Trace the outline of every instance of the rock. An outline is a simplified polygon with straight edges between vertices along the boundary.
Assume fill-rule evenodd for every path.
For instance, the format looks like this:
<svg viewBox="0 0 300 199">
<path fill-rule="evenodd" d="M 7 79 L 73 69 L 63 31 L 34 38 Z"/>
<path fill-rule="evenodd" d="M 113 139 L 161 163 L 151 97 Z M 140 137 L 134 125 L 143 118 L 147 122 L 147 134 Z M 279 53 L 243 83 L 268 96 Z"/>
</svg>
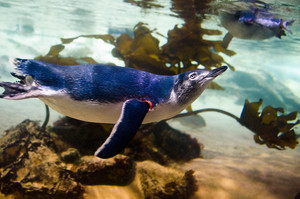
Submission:
<svg viewBox="0 0 300 199">
<path fill-rule="evenodd" d="M 40 130 L 37 123 L 32 121 L 26 120 L 20 124 L 14 129 L 9 130 L 5 136 L 0 139 L 0 148 L 2 152 L 0 155 L 0 191 L 5 194 L 22 195 L 22 198 L 43 198 L 47 197 L 56 198 L 77 198 L 82 194 L 83 190 L 82 186 L 77 182 L 75 181 L 74 174 L 66 169 L 66 165 L 62 162 L 57 154 L 55 145 L 49 134 Z"/>
<path fill-rule="evenodd" d="M 82 155 L 93 155 L 98 148 L 106 139 L 109 135 L 112 127 L 112 125 L 103 125 L 94 123 L 90 123 L 81 121 L 67 117 L 64 117 L 54 123 L 54 126 L 49 130 L 55 133 L 62 141 L 66 143 L 72 147 L 77 149 Z"/>
<path fill-rule="evenodd" d="M 192 138 L 188 135 L 173 128 L 168 125 L 165 121 L 162 121 L 157 123 L 152 124 L 148 124 L 141 127 L 139 132 L 135 136 L 134 138 L 127 147 L 123 153 L 127 155 L 138 161 L 152 160 L 161 164 L 165 165 L 169 164 L 173 162 L 181 162 L 188 161 L 195 158 L 201 157 L 201 145 L 196 139 Z"/>
<path fill-rule="evenodd" d="M 160 163 L 158 164 L 166 165 L 173 161 L 165 154 L 155 145 L 154 144 L 155 136 L 147 125 L 146 129 L 142 129 L 137 133 L 133 139 L 125 149 L 123 153 L 124 154 L 132 158 L 136 161 L 139 161 L 150 160 Z M 148 130 L 150 131 L 145 133 L 145 131 L 149 131 Z"/>
<path fill-rule="evenodd" d="M 15 128 L 7 131 L 5 136 L 2 137 L 0 143 L 0 167 L 3 167 L 14 162 L 27 151 L 30 149 L 34 150 L 34 149 L 43 144 L 47 145 L 47 146 L 53 150 L 56 150 L 56 147 L 54 143 L 49 134 L 45 132 L 40 130 L 37 123 L 29 120 L 25 120 Z"/>
<path fill-rule="evenodd" d="M 158 122 L 152 130 L 152 132 L 155 136 L 154 143 L 161 152 L 167 155 L 167 156 L 175 161 L 188 161 L 192 159 L 200 157 L 201 153 L 201 146 L 198 142 L 196 138 L 191 138 L 191 136 L 182 132 L 171 127 L 165 122 Z"/>
<path fill-rule="evenodd" d="M 152 160 L 164 165 L 166 165 L 172 162 L 179 162 L 188 161 L 194 158 L 197 158 L 201 156 L 201 146 L 196 139 L 191 138 L 190 136 L 171 127 L 166 122 L 162 121 L 157 123 L 143 125 L 139 130 L 135 136 L 122 153 L 137 161 Z M 77 148 L 82 155 L 93 155 L 96 150 L 102 145 L 111 132 L 112 125 L 107 125 L 84 122 L 65 117 L 57 122 L 51 130 L 58 135 L 60 139 L 67 143 L 72 147 Z"/>
<path fill-rule="evenodd" d="M 61 160 L 65 162 L 66 163 L 74 163 L 78 161 L 79 161 L 80 157 L 80 154 L 78 150 L 74 148 L 68 148 L 66 151 L 62 152 L 60 156 L 61 156 Z"/>
<path fill-rule="evenodd" d="M 191 170 L 185 172 L 177 169 L 165 167 L 153 162 L 149 161 L 145 161 L 137 164 L 137 172 L 140 177 L 140 181 L 144 194 L 144 198 L 149 199 L 186 199 L 191 197 L 193 193 L 197 190 L 197 185 L 196 180 L 193 175 L 193 171 Z"/>
<path fill-rule="evenodd" d="M 85 156 L 80 159 L 81 163 L 73 170 L 76 174 L 77 180 L 83 184 L 88 185 L 97 185 L 101 184 L 112 185 L 126 185 L 132 181 L 134 177 L 135 173 L 135 165 L 132 159 L 126 156 L 122 155 L 118 155 L 114 157 L 107 159 L 101 159 L 95 156 Z"/>
<path fill-rule="evenodd" d="M 185 172 L 177 169 L 165 167 L 151 161 L 147 161 L 135 163 L 133 158 L 121 154 L 109 159 L 101 159 L 94 156 L 84 156 L 80 158 L 80 154 L 78 150 L 70 147 L 61 139 L 63 136 L 52 135 L 44 131 L 38 126 L 37 122 L 26 120 L 13 129 L 7 131 L 6 135 L 0 139 L 0 190 L 3 194 L 18 198 L 49 198 L 53 199 L 60 198 L 72 198 L 77 199 L 85 197 L 85 188 L 91 189 L 106 190 L 105 187 L 111 187 L 110 191 L 117 190 L 116 185 L 127 188 L 130 193 L 140 192 L 139 194 L 144 193 L 145 198 L 188 198 L 196 189 L 196 184 L 192 171 Z M 162 133 L 175 133 L 175 137 L 182 136 L 182 144 L 187 143 L 188 137 L 182 135 L 171 128 L 165 123 L 159 124 L 144 126 L 138 134 L 133 142 L 136 142 L 135 148 L 128 148 L 124 151 L 135 151 L 133 154 L 147 155 L 143 158 L 155 159 L 166 163 L 170 163 L 170 152 L 164 148 L 168 144 L 156 145 L 157 139 L 161 139 L 162 143 L 168 143 Z M 64 135 L 71 129 L 79 128 L 78 132 L 90 125 L 88 123 L 78 127 L 68 124 L 72 128 L 66 128 L 67 130 Z M 181 146 L 179 139 L 172 138 L 169 142 L 174 141 L 174 144 Z M 92 128 L 90 132 L 99 133 Z M 114 194 L 112 191 L 108 194 Z M 137 170 L 136 164 L 139 165 Z M 75 138 L 74 141 L 80 137 Z M 131 157 L 138 157 L 134 155 Z"/>
</svg>

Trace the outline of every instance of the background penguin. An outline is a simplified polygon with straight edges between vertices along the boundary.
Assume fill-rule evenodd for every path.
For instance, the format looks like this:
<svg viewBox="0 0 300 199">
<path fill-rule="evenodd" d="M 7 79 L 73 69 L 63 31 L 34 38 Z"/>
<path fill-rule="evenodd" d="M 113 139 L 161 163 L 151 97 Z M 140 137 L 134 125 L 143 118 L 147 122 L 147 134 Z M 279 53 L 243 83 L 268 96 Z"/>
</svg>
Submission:
<svg viewBox="0 0 300 199">
<path fill-rule="evenodd" d="M 248 10 L 238 10 L 233 12 L 222 10 L 220 13 L 220 19 L 221 23 L 229 32 L 224 36 L 222 44 L 223 47 L 226 48 L 228 47 L 233 37 L 250 40 L 262 40 L 270 38 L 274 36 L 281 39 L 281 36 L 286 36 L 285 30 L 292 34 L 292 31 L 287 27 L 293 24 L 294 20 L 285 20 L 277 18 L 271 14 L 265 9 L 252 8 Z"/>
<path fill-rule="evenodd" d="M 98 64 L 80 65 L 66 65 L 62 66 L 29 59 L 15 59 L 13 63 L 17 71 L 10 73 L 21 81 L 15 83 L 5 82 L 0 82 L 0 86 L 5 89 L 0 98 L 15 100 L 19 100 L 29 98 L 38 98 L 55 110 L 67 116 L 81 120 L 90 122 L 105 123 L 116 123 L 109 137 L 105 142 L 94 154 L 101 158 L 109 158 L 121 152 L 134 136 L 142 123 L 148 123 L 170 118 L 178 114 L 198 98 L 212 80 L 228 68 L 223 66 L 210 71 L 192 71 L 172 76 L 157 75 L 138 70 L 132 68 Z"/>
</svg>

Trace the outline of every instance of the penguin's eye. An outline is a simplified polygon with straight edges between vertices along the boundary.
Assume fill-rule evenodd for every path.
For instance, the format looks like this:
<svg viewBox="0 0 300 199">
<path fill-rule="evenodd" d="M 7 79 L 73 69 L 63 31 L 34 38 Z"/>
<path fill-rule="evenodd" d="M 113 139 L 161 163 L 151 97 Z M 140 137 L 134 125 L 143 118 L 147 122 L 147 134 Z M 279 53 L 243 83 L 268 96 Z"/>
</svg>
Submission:
<svg viewBox="0 0 300 199">
<path fill-rule="evenodd" d="M 192 72 L 194 73 L 189 74 L 189 79 L 191 80 L 195 79 L 198 75 L 196 72 Z"/>
</svg>

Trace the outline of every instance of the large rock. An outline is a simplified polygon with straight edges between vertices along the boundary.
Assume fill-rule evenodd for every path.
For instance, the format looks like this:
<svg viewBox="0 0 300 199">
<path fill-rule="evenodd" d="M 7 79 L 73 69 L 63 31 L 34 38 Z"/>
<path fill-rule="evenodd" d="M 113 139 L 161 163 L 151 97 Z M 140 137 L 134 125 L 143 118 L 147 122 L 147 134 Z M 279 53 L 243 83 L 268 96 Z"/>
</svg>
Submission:
<svg viewBox="0 0 300 199">
<path fill-rule="evenodd" d="M 152 160 L 164 165 L 166 165 L 172 162 L 184 162 L 201 156 L 201 146 L 195 138 L 191 138 L 190 136 L 171 127 L 166 122 L 162 121 L 157 123 L 143 125 L 139 130 L 135 136 L 122 153 L 137 161 Z M 106 139 L 109 135 L 113 126 L 100 124 L 88 123 L 65 117 L 55 123 L 55 125 L 50 129 L 57 134 L 62 140 L 73 147 L 78 149 L 81 154 L 86 155 L 92 155 L 97 149 Z"/>
<path fill-rule="evenodd" d="M 140 130 L 125 150 L 124 153 L 129 156 L 136 160 L 140 161 L 147 160 L 152 160 L 161 164 L 166 165 L 173 162 L 184 162 L 188 161 L 192 159 L 201 157 L 201 144 L 197 140 L 189 135 L 184 133 L 169 126 L 164 120 L 160 122 L 146 125 L 142 126 Z"/>
<path fill-rule="evenodd" d="M 112 125 L 105 125 L 93 123 L 90 123 L 74 119 L 67 117 L 63 117 L 63 118 L 55 122 L 53 127 L 51 127 L 50 131 L 55 133 L 58 137 L 62 141 L 75 148 L 83 155 L 93 155 L 97 149 L 106 139 L 109 135 L 112 127 Z"/>
<path fill-rule="evenodd" d="M 135 168 L 133 160 L 126 156 L 122 155 L 118 155 L 114 157 L 109 159 L 101 159 L 95 156 L 85 156 L 80 159 L 80 164 L 73 169 L 77 176 L 77 180 L 83 184 L 88 185 L 97 185 L 101 184 L 112 185 L 126 185 L 130 183 L 133 179 L 135 174 Z"/>
<path fill-rule="evenodd" d="M 147 199 L 186 199 L 190 198 L 197 189 L 197 184 L 195 179 L 193 175 L 193 171 L 192 170 L 184 172 L 178 169 L 171 168 L 165 167 L 153 162 L 149 161 L 145 161 L 137 164 L 137 171 L 140 177 L 140 181 L 144 193 L 144 197 Z"/>
<path fill-rule="evenodd" d="M 192 170 L 186 172 L 176 169 L 167 168 L 151 161 L 140 162 L 136 163 L 133 158 L 123 155 L 118 155 L 112 158 L 106 159 L 101 159 L 94 156 L 81 156 L 77 149 L 73 148 L 69 148 L 72 144 L 64 142 L 61 138 L 64 136 L 58 136 L 41 130 L 37 123 L 32 121 L 26 120 L 13 129 L 7 131 L 5 136 L 0 139 L 0 192 L 6 195 L 13 194 L 14 197 L 29 198 L 45 198 L 49 199 L 64 198 L 88 198 L 88 193 L 84 193 L 85 189 L 98 189 L 103 185 L 108 188 L 111 184 L 111 191 L 119 188 L 116 187 L 127 187 L 128 191 L 132 193 L 135 192 L 144 193 L 145 198 L 188 198 L 196 189 L 196 185 Z M 158 131 L 168 133 L 176 132 L 162 123 L 162 125 L 152 125 L 142 128 L 135 141 L 141 150 L 134 151 L 133 148 L 127 148 L 127 152 L 132 151 L 132 157 L 138 157 L 134 154 L 150 154 L 141 158 L 160 159 L 165 163 L 169 163 L 171 157 L 165 148 L 169 144 L 164 144 L 157 146 L 154 144 Z M 181 140 L 187 143 L 183 135 L 182 139 L 177 140 L 172 138 L 175 144 L 179 144 Z M 160 138 L 163 143 L 170 143 L 164 137 L 160 135 Z M 80 126 L 79 129 L 86 128 L 90 124 L 85 124 L 84 127 Z M 75 129 L 76 125 L 70 128 Z M 107 193 L 114 195 L 114 192 Z"/>
<path fill-rule="evenodd" d="M 195 158 L 199 158 L 201 154 L 201 146 L 198 142 L 196 138 L 193 138 L 189 135 L 182 132 L 171 127 L 165 122 L 160 122 L 154 126 L 156 127 L 152 129 L 152 133 L 155 135 L 154 144 L 165 154 L 170 158 L 175 161 L 188 161 Z"/>
<path fill-rule="evenodd" d="M 45 198 L 45 196 L 53 198 L 77 198 L 82 194 L 83 188 L 79 183 L 75 181 L 74 174 L 66 169 L 66 165 L 61 161 L 59 156 L 55 153 L 56 149 L 54 142 L 46 132 L 39 130 L 37 123 L 27 120 L 22 123 L 15 128 L 7 132 L 7 135 L 1 138 L 0 143 L 0 166 L 0 181 L 1 187 L 0 191 L 5 194 L 13 194 L 11 193 L 22 195 L 23 198 Z"/>
<path fill-rule="evenodd" d="M 79 151 L 75 148 L 68 148 L 67 150 L 63 151 L 60 155 L 62 161 L 66 163 L 77 163 L 80 159 L 80 155 Z"/>
</svg>

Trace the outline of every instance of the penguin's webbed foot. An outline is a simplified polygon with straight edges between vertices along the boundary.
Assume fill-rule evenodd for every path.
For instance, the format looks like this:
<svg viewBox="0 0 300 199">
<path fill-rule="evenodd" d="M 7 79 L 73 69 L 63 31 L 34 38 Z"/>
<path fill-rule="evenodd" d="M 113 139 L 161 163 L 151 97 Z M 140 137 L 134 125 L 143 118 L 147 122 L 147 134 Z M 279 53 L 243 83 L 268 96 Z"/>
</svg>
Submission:
<svg viewBox="0 0 300 199">
<path fill-rule="evenodd" d="M 28 94 L 30 91 L 37 90 L 37 88 L 33 86 L 26 86 L 26 85 L 19 82 L 14 83 L 8 82 L 0 82 L 0 87 L 3 87 L 4 89 L 4 91 L 1 95 L 0 93 L 0 98 L 11 99 L 22 99 L 29 98 Z"/>
<path fill-rule="evenodd" d="M 291 29 L 287 27 L 293 24 L 294 22 L 294 20 L 289 20 L 287 21 L 283 21 L 281 25 L 282 25 L 283 29 L 284 29 L 290 33 L 291 34 L 293 34 Z"/>
</svg>

